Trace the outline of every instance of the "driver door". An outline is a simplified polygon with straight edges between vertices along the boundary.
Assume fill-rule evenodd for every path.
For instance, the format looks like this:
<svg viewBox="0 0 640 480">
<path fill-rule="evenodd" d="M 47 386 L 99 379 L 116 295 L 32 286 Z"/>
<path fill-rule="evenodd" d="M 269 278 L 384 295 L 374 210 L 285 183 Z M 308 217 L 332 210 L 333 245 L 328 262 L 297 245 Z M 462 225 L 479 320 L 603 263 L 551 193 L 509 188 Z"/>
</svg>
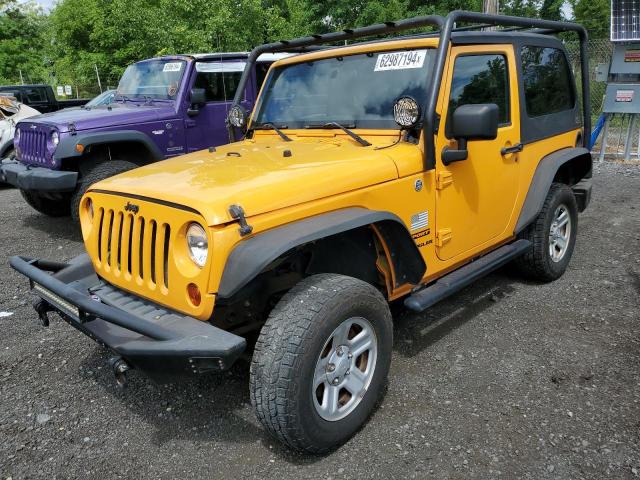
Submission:
<svg viewBox="0 0 640 480">
<path fill-rule="evenodd" d="M 192 88 L 200 88 L 205 90 L 206 104 L 199 106 L 199 111 L 196 115 L 188 117 L 185 122 L 188 152 L 201 150 L 210 147 L 223 145 L 229 143 L 229 137 L 225 122 L 226 117 L 231 105 L 246 62 L 233 62 L 197 62 L 196 67 L 196 74 Z M 242 105 L 250 111 L 253 103 L 250 99 L 254 98 L 254 78 L 248 82 Z"/>
<path fill-rule="evenodd" d="M 507 229 L 514 215 L 514 208 L 519 195 L 519 153 L 502 154 L 502 148 L 518 145 L 520 141 L 520 119 L 518 105 L 518 86 L 513 47 L 509 45 L 484 46 L 453 46 L 449 63 L 443 109 L 436 144 L 436 252 L 440 260 L 463 259 L 492 245 L 508 234 Z M 456 107 L 467 104 L 481 104 L 494 103 L 499 106 L 499 125 L 497 137 L 492 140 L 470 140 L 467 145 L 468 155 L 466 159 L 444 166 L 440 154 L 445 147 L 456 148 L 457 142 L 451 138 L 451 116 Z"/>
</svg>

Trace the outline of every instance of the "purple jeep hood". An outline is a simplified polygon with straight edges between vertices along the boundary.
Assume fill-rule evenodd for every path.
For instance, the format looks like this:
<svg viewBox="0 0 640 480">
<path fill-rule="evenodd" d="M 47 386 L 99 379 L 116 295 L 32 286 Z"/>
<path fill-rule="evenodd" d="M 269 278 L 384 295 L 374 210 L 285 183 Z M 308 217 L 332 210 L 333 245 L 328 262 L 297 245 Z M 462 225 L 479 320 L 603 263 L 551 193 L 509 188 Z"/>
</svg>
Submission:
<svg viewBox="0 0 640 480">
<path fill-rule="evenodd" d="M 175 116 L 174 102 L 157 102 L 152 105 L 145 105 L 141 102 L 128 102 L 124 104 L 120 103 L 111 104 L 110 108 L 103 106 L 87 109 L 80 108 L 76 109 L 68 109 L 40 115 L 29 119 L 29 123 L 40 123 L 56 127 L 61 133 L 69 131 L 69 125 L 73 123 L 76 131 L 105 127 L 124 126 L 131 124 L 139 124 L 156 121 Z"/>
</svg>

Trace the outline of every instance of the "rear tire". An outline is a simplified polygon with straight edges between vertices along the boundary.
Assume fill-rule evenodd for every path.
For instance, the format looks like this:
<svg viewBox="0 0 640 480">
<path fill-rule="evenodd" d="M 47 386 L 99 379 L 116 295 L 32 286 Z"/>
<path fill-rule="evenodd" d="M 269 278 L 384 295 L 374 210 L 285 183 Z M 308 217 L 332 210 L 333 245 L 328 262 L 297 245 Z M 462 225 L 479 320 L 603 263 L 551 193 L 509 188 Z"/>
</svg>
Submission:
<svg viewBox="0 0 640 480">
<path fill-rule="evenodd" d="M 368 418 L 384 390 L 391 360 L 393 330 L 392 319 L 387 302 L 380 292 L 369 284 L 355 278 L 332 274 L 320 274 L 303 279 L 283 297 L 271 313 L 261 332 L 255 348 L 250 371 L 250 397 L 258 419 L 270 434 L 292 449 L 310 453 L 323 453 L 335 448 L 350 438 Z"/>
<path fill-rule="evenodd" d="M 100 181 L 119 174 L 140 167 L 137 164 L 122 160 L 109 160 L 94 165 L 84 174 L 81 177 L 77 187 L 71 198 L 71 216 L 76 223 L 79 223 L 79 213 L 80 203 L 83 196 L 92 185 Z"/>
<path fill-rule="evenodd" d="M 59 217 L 68 216 L 70 213 L 70 200 L 68 196 L 64 196 L 60 199 L 53 199 L 44 197 L 35 191 L 25 190 L 20 189 L 20 192 L 25 201 L 34 209 L 40 213 L 53 217 Z"/>
<path fill-rule="evenodd" d="M 531 241 L 532 247 L 528 252 L 514 261 L 515 266 L 521 274 L 530 279 L 545 282 L 549 282 L 557 279 L 562 276 L 568 266 L 574 249 L 578 228 L 578 210 L 574 194 L 570 187 L 564 184 L 553 183 L 546 198 L 541 211 L 532 224 L 527 227 L 518 237 Z"/>
</svg>

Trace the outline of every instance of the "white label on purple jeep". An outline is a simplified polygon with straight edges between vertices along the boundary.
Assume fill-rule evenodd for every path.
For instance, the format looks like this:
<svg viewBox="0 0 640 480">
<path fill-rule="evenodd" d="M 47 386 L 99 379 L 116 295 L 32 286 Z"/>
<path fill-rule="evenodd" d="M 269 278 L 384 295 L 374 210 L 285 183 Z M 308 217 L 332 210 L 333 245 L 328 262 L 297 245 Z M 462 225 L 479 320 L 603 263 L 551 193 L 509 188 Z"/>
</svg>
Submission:
<svg viewBox="0 0 640 480">
<path fill-rule="evenodd" d="M 382 53 L 378 55 L 374 71 L 376 72 L 381 71 L 410 69 L 421 68 L 424 64 L 426 56 L 426 50 L 414 50 L 410 51 L 406 51 Z"/>
<path fill-rule="evenodd" d="M 182 66 L 182 62 L 168 62 L 170 63 L 165 63 L 163 68 L 163 72 L 178 72 L 181 70 Z"/>
</svg>

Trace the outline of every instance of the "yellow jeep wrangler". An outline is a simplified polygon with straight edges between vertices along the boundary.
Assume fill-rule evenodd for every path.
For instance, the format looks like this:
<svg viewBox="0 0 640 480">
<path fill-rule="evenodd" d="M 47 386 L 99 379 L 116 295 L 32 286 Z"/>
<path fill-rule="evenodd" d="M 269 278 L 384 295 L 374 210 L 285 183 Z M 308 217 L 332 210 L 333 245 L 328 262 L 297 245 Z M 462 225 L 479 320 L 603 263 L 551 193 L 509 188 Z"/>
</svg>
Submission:
<svg viewBox="0 0 640 480">
<path fill-rule="evenodd" d="M 65 264 L 14 256 L 10 264 L 30 279 L 38 315 L 46 326 L 50 310 L 116 353 L 111 366 L 122 384 L 128 369 L 136 368 L 159 380 L 228 369 L 244 352 L 251 351 L 250 396 L 257 415 L 265 429 L 293 449 L 322 453 L 346 441 L 366 420 L 383 392 L 392 356 L 393 322 L 388 303 L 403 298 L 405 307 L 420 312 L 509 261 L 529 277 L 544 282 L 559 278 L 568 266 L 576 240 L 579 214 L 590 201 L 592 161 L 586 143 L 590 129 L 589 83 L 585 30 L 577 24 L 454 11 L 446 17 L 427 16 L 258 46 L 251 54 L 242 77 L 231 79 L 239 86 L 228 120 L 231 137 L 243 130 L 244 140 L 143 167 L 95 184 L 82 199 L 79 215 L 87 254 Z M 308 50 L 273 64 L 252 114 L 243 110 L 241 94 L 260 53 Z M 576 32 L 582 45 L 582 113 L 575 82 L 559 32 Z M 431 26 L 430 33 L 391 38 L 388 34 Z M 367 37 L 365 42 L 344 45 L 345 41 Z M 344 46 L 316 48 L 340 42 Z"/>
</svg>

